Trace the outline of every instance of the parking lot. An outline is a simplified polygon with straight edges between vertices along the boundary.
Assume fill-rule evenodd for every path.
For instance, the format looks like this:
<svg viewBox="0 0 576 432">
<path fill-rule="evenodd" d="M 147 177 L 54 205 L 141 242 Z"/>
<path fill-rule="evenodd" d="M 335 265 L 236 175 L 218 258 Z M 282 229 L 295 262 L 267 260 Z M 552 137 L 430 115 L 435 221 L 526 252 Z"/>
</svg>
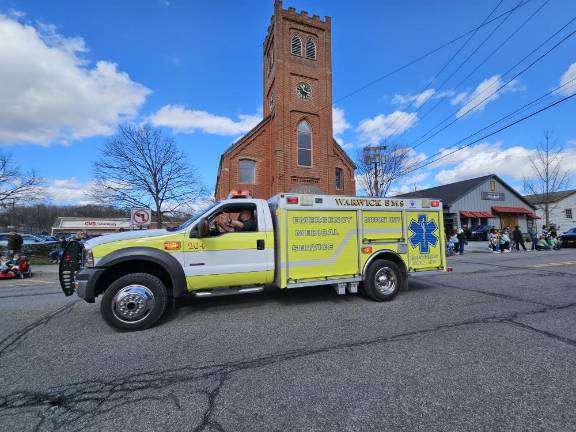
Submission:
<svg viewBox="0 0 576 432">
<path fill-rule="evenodd" d="M 576 249 L 554 252 L 524 252 L 505 254 L 471 253 L 450 258 L 455 273 L 421 273 L 410 278 L 410 289 L 388 303 L 376 303 L 359 296 L 338 296 L 327 287 L 208 299 L 193 299 L 183 302 L 156 327 L 139 333 L 119 333 L 104 325 L 98 307 L 61 295 L 54 272 L 39 272 L 30 280 L 0 280 L 0 429 L 13 431 L 146 430 L 202 431 L 330 431 L 403 430 L 410 431 L 517 430 L 569 431 L 576 427 Z"/>
</svg>

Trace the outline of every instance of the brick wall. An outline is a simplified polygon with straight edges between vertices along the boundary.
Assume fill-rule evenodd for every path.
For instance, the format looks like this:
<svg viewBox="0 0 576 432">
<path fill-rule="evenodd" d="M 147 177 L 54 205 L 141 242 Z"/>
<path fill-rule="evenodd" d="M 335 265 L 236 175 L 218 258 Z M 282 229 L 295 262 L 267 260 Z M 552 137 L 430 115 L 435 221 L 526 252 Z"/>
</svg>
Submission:
<svg viewBox="0 0 576 432">
<path fill-rule="evenodd" d="M 328 194 L 355 195 L 354 166 L 333 140 L 332 115 L 331 21 L 329 16 L 323 20 L 315 15 L 311 17 L 304 11 L 297 13 L 293 8 L 283 9 L 281 1 L 275 1 L 274 12 L 263 47 L 263 64 L 264 84 L 263 93 L 264 121 L 223 154 L 216 190 L 216 197 L 220 199 L 225 197 L 231 189 L 239 188 L 251 190 L 254 197 L 267 198 L 278 193 L 309 188 Z M 312 127 L 312 167 L 302 167 L 297 164 L 297 125 L 305 119 Z M 306 39 L 311 38 L 316 44 L 316 60 L 292 55 L 290 51 L 291 39 L 294 34 L 300 35 L 305 49 Z M 244 158 L 254 160 L 256 164 L 256 183 L 252 185 L 240 184 L 238 174 L 239 160 Z M 311 87 L 311 97 L 307 100 L 297 97 L 296 86 L 303 82 Z M 336 166 L 343 170 L 344 189 L 336 190 Z M 273 48 L 274 62 L 270 69 L 269 56 Z M 272 95 L 274 100 L 273 106 L 269 103 Z"/>
</svg>

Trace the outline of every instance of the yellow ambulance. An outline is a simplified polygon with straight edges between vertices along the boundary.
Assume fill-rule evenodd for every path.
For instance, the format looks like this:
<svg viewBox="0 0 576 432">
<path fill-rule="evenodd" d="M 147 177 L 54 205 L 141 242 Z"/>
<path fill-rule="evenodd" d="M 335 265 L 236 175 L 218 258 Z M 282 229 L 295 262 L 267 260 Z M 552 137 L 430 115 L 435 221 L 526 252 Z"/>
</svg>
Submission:
<svg viewBox="0 0 576 432">
<path fill-rule="evenodd" d="M 267 200 L 253 199 L 244 191 L 233 191 L 228 199 L 215 203 L 177 228 L 133 231 L 97 237 L 81 243 L 73 242 L 67 246 L 60 264 L 60 282 L 65 295 L 75 294 L 92 304 L 101 295 L 100 312 L 107 323 L 118 329 L 136 330 L 150 327 L 162 316 L 170 300 L 187 295 L 202 297 L 259 292 L 270 286 L 281 289 L 302 288 L 320 285 L 332 286 L 338 294 L 361 292 L 375 301 L 391 300 L 401 289 L 406 289 L 408 273 L 419 271 L 447 271 L 443 225 L 442 204 L 439 200 L 356 197 L 284 193 Z"/>
</svg>

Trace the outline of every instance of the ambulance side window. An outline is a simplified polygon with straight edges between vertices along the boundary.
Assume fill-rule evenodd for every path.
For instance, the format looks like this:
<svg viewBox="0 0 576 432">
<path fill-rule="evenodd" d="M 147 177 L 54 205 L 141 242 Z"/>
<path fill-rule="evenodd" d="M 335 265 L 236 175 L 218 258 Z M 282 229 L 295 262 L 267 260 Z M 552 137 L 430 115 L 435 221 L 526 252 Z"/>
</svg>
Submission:
<svg viewBox="0 0 576 432">
<path fill-rule="evenodd" d="M 220 209 L 209 218 L 210 237 L 215 237 L 231 233 L 252 232 L 258 231 L 258 223 L 256 215 L 256 206 L 253 204 L 230 204 Z"/>
</svg>

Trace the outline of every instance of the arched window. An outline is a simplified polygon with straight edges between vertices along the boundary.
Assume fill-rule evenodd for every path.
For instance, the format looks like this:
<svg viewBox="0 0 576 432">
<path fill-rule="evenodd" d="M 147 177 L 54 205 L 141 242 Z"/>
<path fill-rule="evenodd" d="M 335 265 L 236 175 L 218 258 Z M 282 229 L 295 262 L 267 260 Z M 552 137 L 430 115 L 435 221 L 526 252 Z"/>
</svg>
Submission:
<svg viewBox="0 0 576 432">
<path fill-rule="evenodd" d="M 291 54 L 299 56 L 302 56 L 302 41 L 299 35 L 296 34 L 292 36 L 291 41 Z"/>
<path fill-rule="evenodd" d="M 252 160 L 246 159 L 240 159 L 239 162 L 239 183 L 246 184 L 255 184 L 255 170 L 256 162 Z"/>
<path fill-rule="evenodd" d="M 273 67 L 274 63 L 274 47 L 273 42 L 270 46 L 268 54 L 268 73 L 270 73 Z"/>
<path fill-rule="evenodd" d="M 304 120 L 298 124 L 297 131 L 297 157 L 299 166 L 310 167 L 312 166 L 312 136 L 310 124 Z"/>
<path fill-rule="evenodd" d="M 344 188 L 343 176 L 343 172 L 342 168 L 337 167 L 335 170 L 335 177 L 336 189 L 339 190 L 343 190 Z"/>
<path fill-rule="evenodd" d="M 311 59 L 316 59 L 316 45 L 313 39 L 309 38 L 306 42 L 306 58 Z"/>
</svg>

